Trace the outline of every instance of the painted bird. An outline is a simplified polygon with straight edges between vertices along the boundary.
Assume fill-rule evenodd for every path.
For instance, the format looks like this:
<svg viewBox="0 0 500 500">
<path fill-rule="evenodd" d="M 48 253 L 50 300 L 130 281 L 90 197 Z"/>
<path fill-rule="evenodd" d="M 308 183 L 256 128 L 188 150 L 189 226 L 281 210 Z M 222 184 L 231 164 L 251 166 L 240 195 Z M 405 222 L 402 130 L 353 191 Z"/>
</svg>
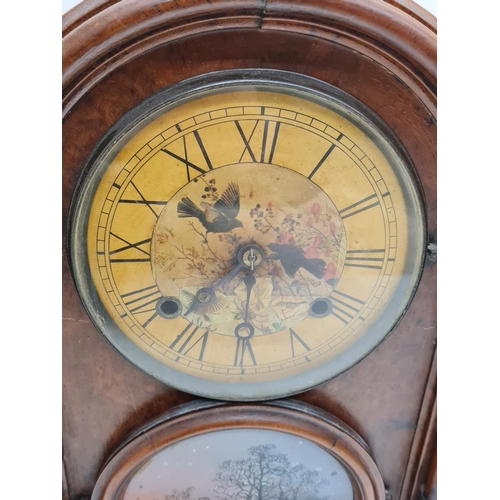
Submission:
<svg viewBox="0 0 500 500">
<path fill-rule="evenodd" d="M 197 207 L 189 198 L 185 197 L 181 199 L 177 206 L 177 212 L 179 217 L 184 218 L 190 217 L 197 218 L 204 227 L 208 233 L 221 233 L 228 232 L 238 227 L 243 227 L 241 221 L 236 219 L 240 209 L 240 200 L 238 184 L 230 183 L 228 187 L 222 194 L 218 200 L 212 205 L 205 202 L 201 202 L 201 208 Z"/>
<path fill-rule="evenodd" d="M 271 243 L 267 246 L 271 251 L 276 252 L 269 257 L 274 260 L 279 259 L 284 270 L 290 278 L 294 277 L 299 268 L 303 268 L 318 279 L 322 279 L 325 274 L 326 264 L 324 260 L 317 258 L 306 258 L 302 249 L 294 245 Z"/>
</svg>

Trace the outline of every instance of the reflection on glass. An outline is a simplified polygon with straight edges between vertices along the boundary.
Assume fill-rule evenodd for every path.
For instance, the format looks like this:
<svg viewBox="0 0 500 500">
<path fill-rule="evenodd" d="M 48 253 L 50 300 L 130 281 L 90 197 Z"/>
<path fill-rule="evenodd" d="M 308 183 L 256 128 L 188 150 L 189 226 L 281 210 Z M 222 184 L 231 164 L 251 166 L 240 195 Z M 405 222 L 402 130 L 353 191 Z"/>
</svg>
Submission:
<svg viewBox="0 0 500 500">
<path fill-rule="evenodd" d="M 125 493 L 124 500 L 353 500 L 353 491 L 347 475 L 336 459 L 313 443 L 285 433 L 265 430 L 226 430 L 192 437 L 161 451 L 150 460 L 134 475 Z"/>
</svg>

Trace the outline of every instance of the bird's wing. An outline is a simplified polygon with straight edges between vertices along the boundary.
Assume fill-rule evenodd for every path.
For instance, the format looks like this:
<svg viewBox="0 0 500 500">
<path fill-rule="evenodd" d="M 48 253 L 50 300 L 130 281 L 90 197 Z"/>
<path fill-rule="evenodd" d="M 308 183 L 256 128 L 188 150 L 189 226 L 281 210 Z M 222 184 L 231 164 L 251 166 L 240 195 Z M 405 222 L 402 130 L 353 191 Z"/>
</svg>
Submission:
<svg viewBox="0 0 500 500">
<path fill-rule="evenodd" d="M 299 260 L 294 258 L 282 258 L 281 261 L 283 268 L 288 276 L 291 278 L 294 278 L 296 273 L 299 269 L 301 267 L 300 263 L 301 264 Z"/>
<path fill-rule="evenodd" d="M 222 194 L 217 202 L 213 206 L 212 208 L 220 212 L 229 218 L 232 219 L 236 218 L 239 212 L 240 208 L 240 199 L 239 188 L 237 184 L 231 182 L 226 190 Z"/>
<path fill-rule="evenodd" d="M 279 256 L 283 268 L 288 276 L 293 278 L 300 267 L 302 267 L 303 261 L 305 260 L 303 250 L 299 247 L 293 245 L 285 244 L 281 245 L 277 244 L 273 244 Z"/>
<path fill-rule="evenodd" d="M 193 303 L 195 300 L 196 296 L 193 294 L 185 290 L 181 290 L 181 294 L 183 297 L 188 303 L 188 307 L 190 307 Z"/>
<path fill-rule="evenodd" d="M 214 222 L 217 218 L 221 216 L 221 212 L 212 206 L 205 202 L 203 202 L 199 205 L 204 209 L 205 219 L 206 221 L 210 223 Z"/>
</svg>

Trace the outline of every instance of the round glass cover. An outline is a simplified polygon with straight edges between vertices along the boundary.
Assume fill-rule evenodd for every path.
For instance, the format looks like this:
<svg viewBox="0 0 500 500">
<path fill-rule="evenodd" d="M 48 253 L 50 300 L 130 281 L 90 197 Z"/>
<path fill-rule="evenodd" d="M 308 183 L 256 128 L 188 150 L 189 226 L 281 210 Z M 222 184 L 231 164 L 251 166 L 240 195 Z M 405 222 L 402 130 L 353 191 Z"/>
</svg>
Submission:
<svg viewBox="0 0 500 500">
<path fill-rule="evenodd" d="M 334 87 L 300 75 L 274 71 L 254 70 L 216 73 L 188 80 L 152 96 L 116 123 L 90 157 L 86 176 L 82 179 L 73 209 L 71 247 L 73 273 L 83 301 L 97 328 L 124 356 L 153 376 L 177 388 L 208 397 L 246 400 L 275 398 L 302 391 L 334 377 L 370 353 L 390 333 L 408 307 L 420 278 L 425 248 L 425 218 L 416 178 L 404 153 L 385 125 L 363 105 Z"/>
</svg>

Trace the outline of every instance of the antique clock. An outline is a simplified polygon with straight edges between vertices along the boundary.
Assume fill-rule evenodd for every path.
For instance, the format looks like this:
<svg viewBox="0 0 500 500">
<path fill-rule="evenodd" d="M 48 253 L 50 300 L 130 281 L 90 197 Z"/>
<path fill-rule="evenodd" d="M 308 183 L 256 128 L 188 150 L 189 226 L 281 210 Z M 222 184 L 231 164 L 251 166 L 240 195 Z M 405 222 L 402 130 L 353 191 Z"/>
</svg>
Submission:
<svg viewBox="0 0 500 500">
<path fill-rule="evenodd" d="M 152 480 L 133 478 L 151 462 L 166 463 L 196 438 L 208 443 L 241 441 L 231 456 L 216 452 L 220 464 L 233 463 L 249 441 L 260 443 L 273 460 L 296 460 L 266 448 L 266 440 L 304 439 L 346 482 L 326 489 L 327 480 L 297 464 L 297 475 L 278 474 L 265 480 L 268 490 L 245 490 L 248 498 L 374 498 L 427 499 L 435 495 L 435 361 L 435 21 L 412 4 L 365 2 L 190 1 L 186 2 L 84 2 L 65 16 L 63 46 L 64 79 L 63 174 L 66 258 L 64 264 L 64 364 L 63 468 L 66 498 L 152 498 L 156 495 L 195 495 L 188 484 L 160 492 Z M 335 430 L 329 439 L 352 442 L 357 455 L 332 452 L 314 432 L 300 437 L 292 420 L 314 418 Z M 134 435 L 161 428 L 165 439 L 126 470 L 109 465 L 136 453 Z M 201 396 L 222 402 L 191 402 L 187 407 L 186 433 L 172 441 L 168 436 L 185 411 L 176 407 Z M 196 492 L 197 497 L 239 498 L 227 481 L 215 479 L 221 489 Z M 224 425 L 208 424 L 213 413 L 224 415 Z M 145 491 L 130 493 L 138 480 Z M 279 490 L 276 477 L 288 477 Z M 255 460 L 256 444 L 246 460 Z M 285 402 L 265 402 L 293 396 Z"/>
</svg>

